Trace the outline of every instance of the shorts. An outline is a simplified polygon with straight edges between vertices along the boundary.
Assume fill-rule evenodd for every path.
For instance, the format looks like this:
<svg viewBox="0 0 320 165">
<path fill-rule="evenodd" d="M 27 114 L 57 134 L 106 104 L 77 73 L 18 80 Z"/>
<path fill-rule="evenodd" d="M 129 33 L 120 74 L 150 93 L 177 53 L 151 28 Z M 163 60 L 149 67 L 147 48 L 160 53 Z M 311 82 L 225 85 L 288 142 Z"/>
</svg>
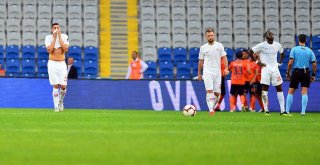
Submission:
<svg viewBox="0 0 320 165">
<path fill-rule="evenodd" d="M 251 90 L 251 86 L 249 81 L 246 81 L 244 87 L 244 94 L 246 94 L 250 92 Z"/>
<path fill-rule="evenodd" d="M 223 75 L 221 78 L 221 95 L 225 95 L 226 94 L 225 83 L 225 78 Z"/>
<path fill-rule="evenodd" d="M 210 73 L 206 72 L 203 72 L 203 78 L 206 90 L 213 90 L 213 92 L 217 93 L 221 93 L 221 75 L 219 74 Z"/>
<path fill-rule="evenodd" d="M 291 79 L 290 82 L 290 88 L 292 88 L 297 89 L 299 85 L 300 81 L 301 83 L 301 87 L 305 87 L 309 88 L 310 86 L 310 82 L 311 84 L 310 80 L 311 76 L 310 78 L 310 70 L 308 68 L 304 69 L 299 69 L 295 68 L 292 73 Z"/>
<path fill-rule="evenodd" d="M 244 93 L 244 91 L 245 85 L 231 84 L 230 94 L 235 95 L 243 95 Z"/>
<path fill-rule="evenodd" d="M 261 96 L 262 94 L 262 84 L 261 86 L 260 82 L 256 82 L 255 84 L 256 88 L 255 92 L 257 96 Z"/>
<path fill-rule="evenodd" d="M 48 69 L 49 80 L 51 85 L 59 85 L 57 84 L 63 85 L 67 85 L 67 77 L 68 75 L 67 70 L 67 66 L 65 62 L 66 61 L 55 61 L 49 60 L 47 65 Z"/>
<path fill-rule="evenodd" d="M 269 85 L 271 84 L 273 86 L 277 86 L 283 83 L 283 82 L 279 69 L 277 68 L 262 67 L 261 74 L 261 79 L 260 83 L 265 85 Z"/>
</svg>

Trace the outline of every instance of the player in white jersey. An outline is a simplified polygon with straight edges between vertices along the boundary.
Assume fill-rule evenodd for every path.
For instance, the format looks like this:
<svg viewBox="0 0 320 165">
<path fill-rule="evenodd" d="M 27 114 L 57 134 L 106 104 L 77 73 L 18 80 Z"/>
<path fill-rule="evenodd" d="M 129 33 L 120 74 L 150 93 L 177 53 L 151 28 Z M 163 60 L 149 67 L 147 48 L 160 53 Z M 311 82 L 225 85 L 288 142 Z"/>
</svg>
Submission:
<svg viewBox="0 0 320 165">
<path fill-rule="evenodd" d="M 270 84 L 276 87 L 277 92 L 277 96 L 279 103 L 281 112 L 280 115 L 289 115 L 285 112 L 284 101 L 284 97 L 283 93 L 282 86 L 283 81 L 278 68 L 281 64 L 284 56 L 283 49 L 280 43 L 274 41 L 273 33 L 269 31 L 265 32 L 265 37 L 266 41 L 260 43 L 252 48 L 249 53 L 251 58 L 254 58 L 252 53 L 257 53 L 259 54 L 258 63 L 263 66 L 261 71 L 261 75 L 262 93 L 262 100 L 263 102 L 266 115 L 269 115 L 268 104 L 268 92 L 269 86 Z M 279 62 L 277 60 L 277 55 L 278 51 L 281 54 Z"/>
<path fill-rule="evenodd" d="M 222 44 L 216 41 L 214 41 L 214 30 L 211 28 L 207 28 L 205 34 L 206 40 L 207 38 L 207 43 L 201 46 L 199 54 L 198 73 L 198 80 L 204 80 L 204 82 L 206 90 L 206 101 L 209 109 L 209 113 L 212 117 L 214 114 L 214 108 L 219 99 L 218 97 L 219 97 L 221 91 L 221 60 L 225 65 L 225 69 L 222 73 L 224 76 L 228 74 L 229 73 L 228 68 L 228 62 L 226 57 L 226 53 Z M 203 71 L 203 76 L 202 73 L 202 69 Z"/>
<path fill-rule="evenodd" d="M 54 111 L 56 112 L 63 111 L 64 107 L 63 102 L 66 92 L 67 80 L 68 73 L 67 72 L 67 66 L 65 62 L 65 54 L 68 50 L 69 43 L 68 41 L 68 37 L 66 34 L 62 34 L 58 23 L 53 23 L 51 29 L 52 34 L 51 35 L 47 35 L 45 39 L 45 43 L 48 53 L 49 53 L 48 70 L 49 79 L 50 83 L 53 87 L 53 93 L 52 91 L 54 106 Z"/>
</svg>

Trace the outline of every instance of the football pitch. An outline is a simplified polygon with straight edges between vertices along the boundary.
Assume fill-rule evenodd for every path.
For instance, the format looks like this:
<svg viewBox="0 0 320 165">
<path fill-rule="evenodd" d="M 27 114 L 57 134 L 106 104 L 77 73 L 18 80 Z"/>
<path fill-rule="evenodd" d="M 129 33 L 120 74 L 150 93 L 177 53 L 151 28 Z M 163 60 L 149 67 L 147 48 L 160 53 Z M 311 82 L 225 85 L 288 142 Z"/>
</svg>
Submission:
<svg viewBox="0 0 320 165">
<path fill-rule="evenodd" d="M 125 110 L 82 110 L 68 109 L 63 112 L 55 113 L 50 109 L 2 109 L 0 111 L 0 165 L 50 165 L 56 164 L 63 165 L 102 164 L 110 164 L 115 165 L 120 164 L 155 165 L 160 164 L 173 165 L 198 164 L 310 164 L 319 164 L 320 160 L 320 113 L 307 113 L 306 117 L 294 112 L 292 117 L 284 117 L 276 113 L 266 116 L 261 113 L 241 113 L 217 112 L 214 117 L 210 117 L 207 112 L 198 112 L 195 117 L 184 117 L 181 112 L 169 111 Z"/>
</svg>

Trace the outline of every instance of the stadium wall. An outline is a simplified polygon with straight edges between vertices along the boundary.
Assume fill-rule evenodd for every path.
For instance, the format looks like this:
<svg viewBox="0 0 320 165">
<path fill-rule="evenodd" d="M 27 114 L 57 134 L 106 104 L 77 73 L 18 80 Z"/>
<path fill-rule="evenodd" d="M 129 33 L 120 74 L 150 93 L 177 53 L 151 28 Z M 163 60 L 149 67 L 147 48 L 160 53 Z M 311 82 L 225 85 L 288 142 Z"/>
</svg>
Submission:
<svg viewBox="0 0 320 165">
<path fill-rule="evenodd" d="M 123 80 L 69 80 L 68 85 L 67 95 L 65 99 L 65 108 L 90 109 L 134 109 L 155 110 L 159 111 L 164 110 L 181 110 L 185 104 L 192 104 L 201 110 L 207 110 L 207 106 L 205 100 L 205 91 L 203 82 L 195 81 L 151 81 L 143 80 L 139 81 Z M 52 88 L 49 84 L 48 79 L 4 78 L 0 78 L 0 108 L 53 108 L 52 97 Z M 309 92 L 309 101 L 307 111 L 320 112 L 319 92 L 320 82 L 316 82 L 311 85 Z M 277 99 L 275 88 L 270 87 L 269 93 L 270 111 L 279 111 L 279 105 Z M 294 94 L 294 101 L 292 107 L 292 111 L 300 111 L 301 107 L 301 95 L 299 90 Z M 228 91 L 221 109 L 229 109 L 229 95 Z M 284 82 L 283 88 L 286 96 L 289 82 Z M 230 88 L 230 84 L 227 84 L 227 92 Z M 240 109 L 240 104 L 237 105 Z M 257 104 L 257 109 L 260 107 Z"/>
</svg>

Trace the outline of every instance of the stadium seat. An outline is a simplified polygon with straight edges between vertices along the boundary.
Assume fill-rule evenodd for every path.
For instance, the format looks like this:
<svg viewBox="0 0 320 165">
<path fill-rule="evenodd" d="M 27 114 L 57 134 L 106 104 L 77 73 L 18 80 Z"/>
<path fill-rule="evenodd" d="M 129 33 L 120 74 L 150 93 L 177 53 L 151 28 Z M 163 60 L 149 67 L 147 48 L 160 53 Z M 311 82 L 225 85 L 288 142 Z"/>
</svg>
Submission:
<svg viewBox="0 0 320 165">
<path fill-rule="evenodd" d="M 173 41 L 172 46 L 173 48 L 186 47 L 187 45 L 187 36 L 184 34 L 175 34 L 174 36 L 173 34 L 173 39 L 172 39 Z"/>
<path fill-rule="evenodd" d="M 190 34 L 188 36 L 188 48 L 199 47 L 201 46 L 203 42 L 202 39 L 202 35 Z"/>
<path fill-rule="evenodd" d="M 191 71 L 191 67 L 190 63 L 185 61 L 186 62 L 178 62 L 177 65 L 177 77 L 175 78 L 180 79 L 190 79 Z"/>
<path fill-rule="evenodd" d="M 68 18 L 69 20 L 76 19 L 81 19 L 82 17 L 82 6 L 80 5 L 70 5 L 69 3 L 68 8 Z"/>
<path fill-rule="evenodd" d="M 51 19 L 52 17 L 52 11 L 51 4 L 49 5 L 50 4 L 39 4 L 38 9 L 38 15 L 37 13 L 38 18 L 43 19 Z M 38 2 L 40 3 L 40 1 Z"/>
<path fill-rule="evenodd" d="M 187 7 L 187 18 L 188 22 L 191 21 L 197 21 L 201 20 L 201 15 L 202 17 L 201 13 L 201 9 L 200 6 L 198 7 Z"/>
<path fill-rule="evenodd" d="M 43 44 L 42 46 L 38 46 L 37 51 L 38 59 L 41 60 L 45 59 L 46 61 L 48 59 L 49 55 L 45 46 Z"/>
<path fill-rule="evenodd" d="M 171 6 L 172 8 L 181 7 L 185 7 L 186 3 L 185 5 L 185 0 L 173 0 L 175 1 L 171 1 Z"/>
<path fill-rule="evenodd" d="M 173 21 L 172 24 L 172 31 L 173 35 L 178 34 L 186 34 L 186 21 L 184 20 L 175 20 L 177 21 Z"/>
<path fill-rule="evenodd" d="M 153 0 L 141 0 L 140 2 L 140 6 L 143 7 L 154 7 L 154 5 L 155 5 Z"/>
<path fill-rule="evenodd" d="M 185 62 L 187 59 L 187 50 L 184 48 L 180 47 L 178 48 L 174 48 L 173 54 L 173 58 L 174 64 L 177 64 L 179 62 Z"/>
<path fill-rule="evenodd" d="M 9 45 L 11 46 L 7 46 L 6 49 L 6 58 L 19 58 L 20 54 L 19 56 L 20 53 L 20 50 L 18 46 L 14 45 Z"/>
<path fill-rule="evenodd" d="M 98 66 L 97 61 L 89 60 L 85 61 L 84 62 L 84 77 L 87 78 L 96 78 L 98 73 Z"/>
<path fill-rule="evenodd" d="M 84 47 L 91 46 L 98 47 L 98 41 L 99 43 L 98 37 L 98 33 L 84 33 Z"/>
<path fill-rule="evenodd" d="M 227 56 L 229 56 L 233 57 L 234 53 L 233 49 L 225 47 L 225 49 Z"/>
<path fill-rule="evenodd" d="M 193 62 L 191 63 L 192 71 L 192 76 L 193 78 L 197 76 L 198 76 L 198 62 Z"/>
<path fill-rule="evenodd" d="M 73 57 L 74 59 L 81 60 L 82 58 L 82 48 L 79 46 L 70 46 L 68 52 L 68 57 Z"/>
<path fill-rule="evenodd" d="M 187 29 L 188 35 L 196 35 L 201 36 L 201 30 L 202 26 L 201 25 L 201 21 L 199 20 L 195 20 L 191 21 L 188 21 L 187 25 Z"/>
<path fill-rule="evenodd" d="M 142 20 L 141 26 L 141 30 L 142 34 L 152 34 L 154 35 L 156 31 L 156 27 L 155 24 L 156 24 L 154 20 L 144 20 L 143 22 Z"/>
<path fill-rule="evenodd" d="M 320 59 L 320 49 L 313 49 L 313 51 L 317 59 L 319 59 Z M 318 68 L 320 68 L 319 66 Z M 320 60 L 318 60 L 318 61 L 319 61 Z"/>
<path fill-rule="evenodd" d="M 5 4 L 0 4 L 0 19 L 7 19 L 7 8 Z"/>
<path fill-rule="evenodd" d="M 157 5 L 156 10 L 156 20 L 170 20 L 170 10 L 169 6 L 167 7 L 160 7 L 162 6 L 158 7 Z"/>
<path fill-rule="evenodd" d="M 153 79 L 157 78 L 157 66 L 156 62 L 152 61 L 146 61 L 146 62 L 148 66 L 147 70 L 144 72 L 144 78 L 147 79 Z"/>
<path fill-rule="evenodd" d="M 263 4 L 263 1 L 259 0 L 252 0 L 250 1 L 249 2 L 249 8 L 262 8 Z"/>
<path fill-rule="evenodd" d="M 247 0 L 234 0 L 233 3 L 234 8 L 237 9 L 235 8 L 240 8 L 241 9 L 242 8 L 243 9 L 248 7 Z"/>
<path fill-rule="evenodd" d="M 219 35 L 218 40 L 220 42 L 224 45 L 224 47 L 230 48 L 234 47 L 233 46 L 232 34 L 229 34 L 225 35 Z"/>
<path fill-rule="evenodd" d="M 247 49 L 249 46 L 249 39 L 248 35 L 235 35 L 234 44 L 235 48 L 243 48 Z"/>
<path fill-rule="evenodd" d="M 164 61 L 166 62 L 161 62 L 159 63 L 160 73 L 160 78 L 163 79 L 173 79 L 173 63 L 170 61 Z"/>
<path fill-rule="evenodd" d="M 281 0 L 280 3 L 281 10 L 286 9 L 294 9 L 295 3 L 294 5 L 294 0 Z"/>
<path fill-rule="evenodd" d="M 196 47 L 192 48 L 190 48 L 189 51 L 189 61 L 192 62 L 198 62 L 199 53 L 200 49 Z"/>
<path fill-rule="evenodd" d="M 158 51 L 158 60 L 161 62 L 166 61 L 170 61 L 171 63 L 172 59 L 172 49 L 170 48 L 162 47 L 164 48 L 159 48 Z"/>
<path fill-rule="evenodd" d="M 148 20 L 155 20 L 155 8 L 153 7 L 141 7 L 141 17 L 140 15 L 141 21 Z"/>
<path fill-rule="evenodd" d="M 28 45 L 26 46 L 22 46 L 22 58 L 34 59 L 35 57 L 36 52 L 36 48 L 33 46 Z"/>
<path fill-rule="evenodd" d="M 320 35 L 314 35 L 316 36 L 312 36 L 312 48 L 315 49 L 320 49 Z"/>
<path fill-rule="evenodd" d="M 4 46 L 2 45 L 0 45 L 0 59 L 4 59 Z M 3 64 L 3 63 L 2 62 L 2 64 Z"/>
<path fill-rule="evenodd" d="M 37 67 L 38 73 L 42 74 L 45 73 L 47 74 L 48 71 L 47 70 L 48 59 L 41 59 L 43 60 L 38 59 Z M 39 74 L 38 75 L 39 77 Z"/>
<path fill-rule="evenodd" d="M 176 21 L 185 21 L 186 19 L 186 11 L 184 6 L 182 7 L 175 7 L 171 14 L 172 24 Z"/>
<path fill-rule="evenodd" d="M 97 20 L 98 18 L 98 11 L 97 6 L 84 6 L 83 9 L 83 14 L 84 20 L 92 20 L 90 19 L 94 20 Z"/>
<path fill-rule="evenodd" d="M 285 48 L 284 51 L 285 56 L 282 62 L 284 63 L 288 63 L 289 62 L 290 54 L 291 49 L 289 48 Z"/>
<path fill-rule="evenodd" d="M 98 48 L 90 46 L 89 47 L 85 47 L 84 50 L 84 60 L 87 61 L 89 60 L 98 61 Z"/>
<path fill-rule="evenodd" d="M 74 59 L 73 67 L 74 66 L 75 66 L 77 70 L 78 76 L 79 77 L 83 77 L 82 73 L 83 75 L 83 61 L 81 59 L 77 60 L 79 59 Z"/>
<path fill-rule="evenodd" d="M 220 8 L 219 6 L 218 13 L 218 21 L 231 21 L 232 19 L 232 9 L 230 8 Z"/>
<path fill-rule="evenodd" d="M 142 34 L 142 47 L 145 48 L 152 48 L 156 47 L 156 36 L 153 34 Z"/>
<path fill-rule="evenodd" d="M 6 75 L 11 77 L 15 77 L 20 76 L 20 59 L 14 58 L 7 58 L 6 63 Z"/>
<path fill-rule="evenodd" d="M 171 32 L 171 21 L 167 20 L 160 20 L 158 21 L 157 22 L 157 32 L 158 36 L 160 34 L 170 34 Z"/>
<path fill-rule="evenodd" d="M 202 15 L 203 23 L 207 22 L 208 21 L 213 21 L 217 20 L 217 12 L 216 7 L 211 7 L 205 6 L 204 8 L 203 6 Z"/>
<path fill-rule="evenodd" d="M 171 47 L 171 36 L 168 32 L 168 34 L 158 34 L 157 37 L 157 47 Z"/>
<path fill-rule="evenodd" d="M 22 62 L 22 75 L 20 76 L 25 77 L 35 77 L 35 60 L 33 59 L 23 59 Z"/>
<path fill-rule="evenodd" d="M 37 5 L 35 4 L 28 4 L 24 3 L 23 8 L 23 18 L 26 19 L 24 18 L 29 18 L 33 19 L 37 18 Z"/>
<path fill-rule="evenodd" d="M 190 7 L 199 7 L 199 9 L 201 5 L 201 1 L 197 0 L 187 0 L 187 6 Z"/>
<path fill-rule="evenodd" d="M 94 19 L 90 19 L 83 22 L 84 23 L 84 27 L 83 31 L 85 34 L 88 33 L 98 33 L 98 20 Z"/>
<path fill-rule="evenodd" d="M 142 51 L 142 59 L 146 61 L 152 61 L 156 62 L 158 58 L 157 56 L 157 52 L 156 48 L 143 48 Z"/>
<path fill-rule="evenodd" d="M 18 4 L 12 4 L 8 3 L 8 14 L 7 12 L 8 18 L 10 18 L 21 19 L 22 15 L 22 9 L 21 4 L 17 5 Z M 8 2 L 10 2 L 9 0 Z"/>
<path fill-rule="evenodd" d="M 248 50 L 245 48 L 236 48 L 235 50 L 235 54 L 236 54 L 241 51 Z"/>
</svg>

